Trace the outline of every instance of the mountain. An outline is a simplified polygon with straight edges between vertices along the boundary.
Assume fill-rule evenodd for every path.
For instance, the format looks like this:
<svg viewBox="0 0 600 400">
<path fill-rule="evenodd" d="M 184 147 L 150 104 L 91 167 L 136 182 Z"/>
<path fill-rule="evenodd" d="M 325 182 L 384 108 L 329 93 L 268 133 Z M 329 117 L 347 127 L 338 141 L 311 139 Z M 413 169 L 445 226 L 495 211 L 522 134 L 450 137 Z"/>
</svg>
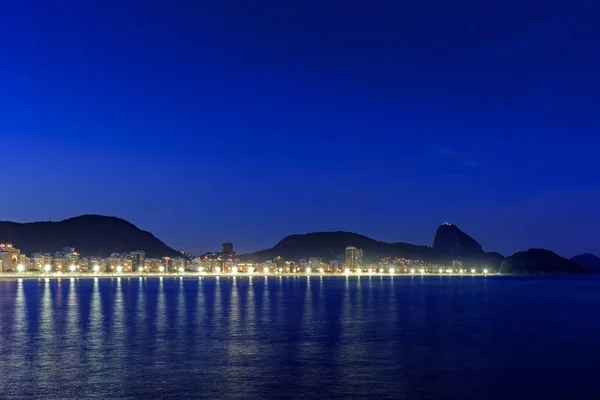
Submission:
<svg viewBox="0 0 600 400">
<path fill-rule="evenodd" d="M 591 272 L 596 274 L 600 274 L 600 257 L 587 253 L 585 253 L 574 257 L 570 260 L 586 268 Z"/>
<path fill-rule="evenodd" d="M 296 234 L 285 237 L 272 248 L 260 251 L 245 257 L 257 262 L 272 259 L 280 256 L 285 259 L 290 260 L 307 259 L 313 257 L 317 257 L 327 260 L 344 260 L 345 247 L 352 246 L 362 249 L 365 255 L 365 259 L 371 261 L 378 261 L 384 257 L 403 257 L 422 260 L 431 258 L 431 249 L 427 246 L 422 246 L 403 243 L 389 243 L 378 241 L 356 233 L 339 231 L 335 232 L 319 232 L 304 234 Z"/>
<path fill-rule="evenodd" d="M 120 218 L 97 215 L 83 215 L 58 222 L 42 222 L 20 223 L 0 221 L 0 242 L 10 242 L 25 254 L 32 254 L 36 252 L 53 253 L 65 247 L 73 247 L 83 256 L 92 256 L 107 257 L 114 252 L 126 252 L 136 250 L 144 250 L 147 257 L 156 258 L 165 256 L 176 257 L 179 253 L 162 242 L 149 232 L 141 230 L 134 225 Z"/>
<path fill-rule="evenodd" d="M 530 250 L 518 252 L 507 258 L 502 262 L 500 269 L 500 273 L 515 274 L 584 274 L 589 273 L 588 269 L 572 261 L 562 257 L 548 250 L 540 249 L 528 249 Z"/>
<path fill-rule="evenodd" d="M 470 259 L 483 257 L 484 253 L 482 246 L 474 239 L 460 230 L 457 226 L 449 223 L 444 223 L 436 230 L 432 249 L 435 254 L 444 258 L 461 259 Z"/>
</svg>

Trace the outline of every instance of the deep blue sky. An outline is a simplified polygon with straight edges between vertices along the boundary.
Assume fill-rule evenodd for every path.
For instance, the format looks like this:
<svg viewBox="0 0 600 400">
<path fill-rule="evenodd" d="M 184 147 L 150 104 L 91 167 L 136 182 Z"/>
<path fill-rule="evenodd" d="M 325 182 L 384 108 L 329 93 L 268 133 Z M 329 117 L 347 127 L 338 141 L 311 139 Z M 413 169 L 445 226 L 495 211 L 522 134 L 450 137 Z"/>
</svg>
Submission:
<svg viewBox="0 0 600 400">
<path fill-rule="evenodd" d="M 269 247 L 287 234 L 323 230 L 353 230 L 381 240 L 431 244 L 436 226 L 451 220 L 489 249 L 507 253 L 530 247 L 547 247 L 567 257 L 586 251 L 600 253 L 600 169 L 598 156 L 600 141 L 600 6 L 596 0 L 410 1 L 147 1 L 42 1 L 6 0 L 0 6 L 0 129 L 3 171 L 0 219 L 23 221 L 60 219 L 88 212 L 120 216 L 153 233 L 174 247 L 198 251 L 217 249 L 221 241 L 232 240 L 240 252 Z"/>
</svg>

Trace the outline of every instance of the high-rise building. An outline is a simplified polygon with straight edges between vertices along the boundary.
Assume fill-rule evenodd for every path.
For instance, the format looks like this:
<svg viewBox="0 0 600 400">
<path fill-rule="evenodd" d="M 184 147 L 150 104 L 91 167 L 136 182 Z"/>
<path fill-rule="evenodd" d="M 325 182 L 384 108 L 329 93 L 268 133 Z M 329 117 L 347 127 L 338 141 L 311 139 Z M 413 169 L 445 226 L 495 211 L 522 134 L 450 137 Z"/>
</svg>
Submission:
<svg viewBox="0 0 600 400">
<path fill-rule="evenodd" d="M 139 271 L 145 267 L 145 252 L 143 251 L 133 251 L 129 253 L 132 261 L 132 271 Z"/>
<path fill-rule="evenodd" d="M 234 252 L 233 244 L 230 242 L 224 242 L 222 245 L 222 254 L 232 255 Z"/>
<path fill-rule="evenodd" d="M 358 263 L 357 257 L 358 251 L 357 253 L 357 248 L 352 246 L 348 246 L 345 250 L 345 267 L 351 269 L 351 270 L 356 268 Z"/>
</svg>

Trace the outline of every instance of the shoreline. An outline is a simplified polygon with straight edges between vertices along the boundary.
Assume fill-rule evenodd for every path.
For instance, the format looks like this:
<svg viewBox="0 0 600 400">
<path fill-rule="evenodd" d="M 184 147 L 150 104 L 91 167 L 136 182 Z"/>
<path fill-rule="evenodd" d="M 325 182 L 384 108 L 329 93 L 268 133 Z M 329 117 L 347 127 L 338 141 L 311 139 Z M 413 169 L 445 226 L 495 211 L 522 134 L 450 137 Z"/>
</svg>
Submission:
<svg viewBox="0 0 600 400">
<path fill-rule="evenodd" d="M 346 278 L 409 278 L 442 277 L 480 277 L 509 276 L 509 274 L 499 274 L 445 273 L 441 274 L 437 273 L 412 274 L 366 273 L 358 274 L 354 273 L 350 274 L 336 273 L 314 273 L 308 274 L 304 273 L 290 274 L 258 273 L 250 274 L 244 273 L 228 274 L 208 273 L 191 273 L 173 273 L 169 274 L 153 273 L 123 273 L 119 274 L 107 273 L 89 273 L 69 274 L 71 273 L 59 274 L 55 273 L 47 274 L 9 273 L 0 275 L 0 280 L 31 279 L 96 279 L 133 278 L 268 278 L 277 277 L 296 278 L 300 277 L 313 278 L 325 277 Z"/>
</svg>

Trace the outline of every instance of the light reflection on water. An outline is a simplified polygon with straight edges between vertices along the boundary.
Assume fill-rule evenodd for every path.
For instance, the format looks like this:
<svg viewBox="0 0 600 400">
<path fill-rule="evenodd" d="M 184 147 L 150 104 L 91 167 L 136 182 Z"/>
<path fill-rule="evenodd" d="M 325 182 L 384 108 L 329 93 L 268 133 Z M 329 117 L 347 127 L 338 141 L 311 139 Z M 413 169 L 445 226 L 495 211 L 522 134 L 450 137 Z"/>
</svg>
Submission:
<svg viewBox="0 0 600 400">
<path fill-rule="evenodd" d="M 507 278 L 475 279 L 467 277 L 386 277 L 365 275 L 360 277 L 262 277 L 142 278 L 11 280 L 0 281 L 0 385 L 2 398 L 99 398 L 307 398 L 488 398 L 562 396 L 588 397 L 599 392 L 594 375 L 600 351 L 600 280 L 591 278 Z"/>
</svg>

